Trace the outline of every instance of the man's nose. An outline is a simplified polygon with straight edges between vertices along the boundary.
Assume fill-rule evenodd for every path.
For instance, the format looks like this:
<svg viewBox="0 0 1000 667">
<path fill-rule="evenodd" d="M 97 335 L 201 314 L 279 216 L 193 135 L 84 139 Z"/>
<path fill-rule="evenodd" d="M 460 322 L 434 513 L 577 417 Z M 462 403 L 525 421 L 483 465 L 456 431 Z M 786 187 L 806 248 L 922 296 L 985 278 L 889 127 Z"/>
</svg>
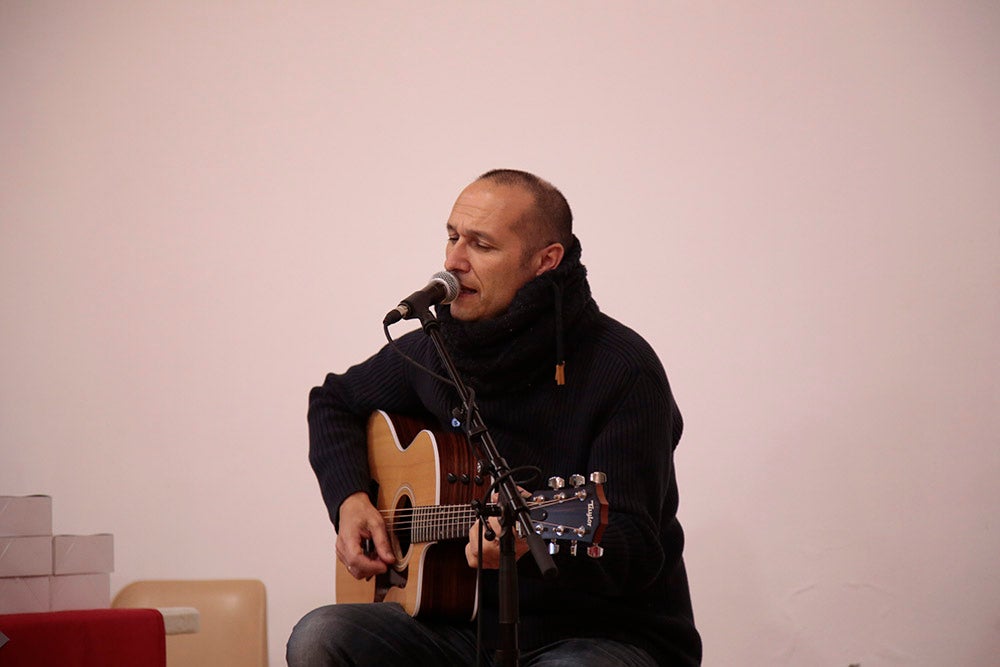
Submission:
<svg viewBox="0 0 1000 667">
<path fill-rule="evenodd" d="M 445 270 L 450 271 L 464 272 L 468 270 L 468 261 L 464 243 L 459 241 L 454 245 L 450 246 L 446 251 L 446 256 L 444 266 Z"/>
</svg>

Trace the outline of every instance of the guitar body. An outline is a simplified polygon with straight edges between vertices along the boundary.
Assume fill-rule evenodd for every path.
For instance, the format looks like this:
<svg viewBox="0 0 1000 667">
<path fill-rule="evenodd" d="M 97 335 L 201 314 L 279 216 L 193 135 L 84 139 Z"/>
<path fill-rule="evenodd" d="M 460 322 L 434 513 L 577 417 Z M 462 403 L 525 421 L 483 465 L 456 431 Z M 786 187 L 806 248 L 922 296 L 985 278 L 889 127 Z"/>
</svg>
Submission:
<svg viewBox="0 0 1000 667">
<path fill-rule="evenodd" d="M 434 433 L 415 420 L 377 411 L 370 417 L 368 425 L 368 447 L 370 472 L 378 487 L 375 505 L 387 517 L 387 525 L 397 563 L 387 573 L 367 580 L 356 580 L 338 560 L 336 574 L 336 599 L 337 603 L 358 602 L 399 602 L 410 615 L 438 615 L 473 618 L 476 611 L 475 571 L 467 565 L 464 552 L 465 540 L 425 542 L 412 539 L 410 508 L 444 505 L 467 505 L 475 498 L 481 496 L 485 487 L 476 483 L 475 460 L 463 435 Z"/>
</svg>

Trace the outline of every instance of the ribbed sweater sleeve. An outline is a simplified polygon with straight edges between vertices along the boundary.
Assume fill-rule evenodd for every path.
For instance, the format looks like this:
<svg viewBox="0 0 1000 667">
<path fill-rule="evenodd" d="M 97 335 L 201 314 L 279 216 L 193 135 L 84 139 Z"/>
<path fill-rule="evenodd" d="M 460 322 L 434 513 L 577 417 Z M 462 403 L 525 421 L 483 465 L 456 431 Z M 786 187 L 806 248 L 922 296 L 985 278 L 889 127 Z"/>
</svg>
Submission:
<svg viewBox="0 0 1000 667">
<path fill-rule="evenodd" d="M 322 385 L 312 389 L 309 396 L 308 420 L 310 441 L 309 460 L 318 480 L 323 498 L 332 522 L 338 527 L 339 506 L 347 496 L 359 491 L 369 492 L 370 480 L 367 459 L 366 425 L 369 415 L 377 409 L 406 414 L 415 414 L 421 411 L 420 400 L 411 382 L 405 380 L 411 368 L 391 346 L 386 346 L 371 358 L 350 368 L 342 374 L 329 374 Z M 410 354 L 417 354 L 420 332 L 412 332 L 396 341 L 399 348 Z"/>
</svg>

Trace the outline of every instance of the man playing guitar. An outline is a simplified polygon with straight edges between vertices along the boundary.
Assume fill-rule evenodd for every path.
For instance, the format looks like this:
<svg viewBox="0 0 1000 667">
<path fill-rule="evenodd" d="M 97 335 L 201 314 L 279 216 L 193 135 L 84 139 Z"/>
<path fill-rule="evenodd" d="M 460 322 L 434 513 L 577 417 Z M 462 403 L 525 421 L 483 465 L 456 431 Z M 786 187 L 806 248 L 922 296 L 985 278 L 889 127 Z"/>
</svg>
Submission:
<svg viewBox="0 0 1000 667">
<path fill-rule="evenodd" d="M 682 420 L 661 363 L 649 345 L 632 330 L 600 312 L 591 295 L 567 200 L 548 182 L 522 171 L 496 170 L 481 176 L 461 192 L 448 218 L 444 268 L 458 279 L 460 291 L 453 303 L 436 307 L 441 333 L 463 379 L 470 386 L 501 455 L 514 466 L 535 466 L 545 478 L 602 470 L 598 485 L 569 484 L 565 490 L 582 489 L 583 501 L 607 494 L 583 513 L 605 512 L 607 525 L 600 525 L 603 558 L 573 555 L 574 548 L 553 548 L 560 575 L 553 581 L 543 580 L 531 558 L 518 559 L 521 662 L 526 665 L 700 665 L 701 641 L 694 624 L 682 555 L 684 535 L 676 517 L 678 498 L 672 455 L 682 432 Z M 479 656 L 474 619 L 413 611 L 417 604 L 379 602 L 386 590 L 412 588 L 423 565 L 412 561 L 413 524 L 399 530 L 398 518 L 441 512 L 413 499 L 421 487 L 478 489 L 475 468 L 448 474 L 432 433 L 415 427 L 402 434 L 388 415 L 404 415 L 445 434 L 461 435 L 461 424 L 453 424 L 457 400 L 453 389 L 413 363 L 444 373 L 433 346 L 422 331 L 413 331 L 342 374 L 332 374 L 309 394 L 310 459 L 337 535 L 336 551 L 346 582 L 372 582 L 375 598 L 325 606 L 307 614 L 294 629 L 287 648 L 288 665 L 452 665 L 489 664 L 495 637 L 499 540 L 485 540 L 479 551 L 478 526 L 469 517 L 458 544 L 460 559 L 439 580 L 486 568 L 477 607 L 482 621 L 484 650 Z M 384 480 L 407 466 L 379 453 L 411 451 L 424 450 L 436 474 L 426 484 Z M 519 538 L 518 557 L 528 549 Z M 583 526 L 580 539 L 593 538 Z"/>
</svg>

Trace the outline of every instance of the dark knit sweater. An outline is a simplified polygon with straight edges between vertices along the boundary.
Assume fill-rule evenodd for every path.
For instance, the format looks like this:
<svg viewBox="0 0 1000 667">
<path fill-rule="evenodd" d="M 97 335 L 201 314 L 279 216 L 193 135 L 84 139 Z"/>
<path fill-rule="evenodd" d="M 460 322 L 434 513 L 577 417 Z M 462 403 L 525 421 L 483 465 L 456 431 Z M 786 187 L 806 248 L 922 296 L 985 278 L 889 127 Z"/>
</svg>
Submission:
<svg viewBox="0 0 1000 667">
<path fill-rule="evenodd" d="M 605 636 L 644 647 L 663 665 L 700 665 L 701 643 L 694 625 L 682 555 L 683 532 L 676 518 L 678 495 L 672 462 L 683 424 L 660 361 L 647 343 L 630 329 L 589 307 L 573 316 L 565 333 L 566 385 L 556 385 L 549 362 L 544 375 L 528 371 L 511 386 L 484 386 L 476 396 L 480 411 L 501 454 L 511 466 L 537 466 L 543 478 L 595 471 L 606 472 L 610 518 L 602 540 L 604 558 L 572 557 L 564 550 L 554 558 L 561 574 L 554 582 L 542 581 L 532 558 L 519 559 L 520 609 L 520 645 L 523 651 L 572 636 Z M 373 409 L 428 418 L 448 429 L 456 399 L 453 389 L 408 363 L 388 345 L 371 358 L 339 375 L 331 374 L 309 394 L 310 455 L 331 519 L 336 524 L 340 503 L 351 493 L 369 490 L 364 426 Z M 400 337 L 397 344 L 410 357 L 444 374 L 432 343 L 421 330 Z M 486 631 L 496 626 L 496 572 L 486 572 L 480 607 Z M 531 330 L 532 337 L 552 333 Z M 531 283 L 522 292 L 539 288 Z"/>
</svg>

